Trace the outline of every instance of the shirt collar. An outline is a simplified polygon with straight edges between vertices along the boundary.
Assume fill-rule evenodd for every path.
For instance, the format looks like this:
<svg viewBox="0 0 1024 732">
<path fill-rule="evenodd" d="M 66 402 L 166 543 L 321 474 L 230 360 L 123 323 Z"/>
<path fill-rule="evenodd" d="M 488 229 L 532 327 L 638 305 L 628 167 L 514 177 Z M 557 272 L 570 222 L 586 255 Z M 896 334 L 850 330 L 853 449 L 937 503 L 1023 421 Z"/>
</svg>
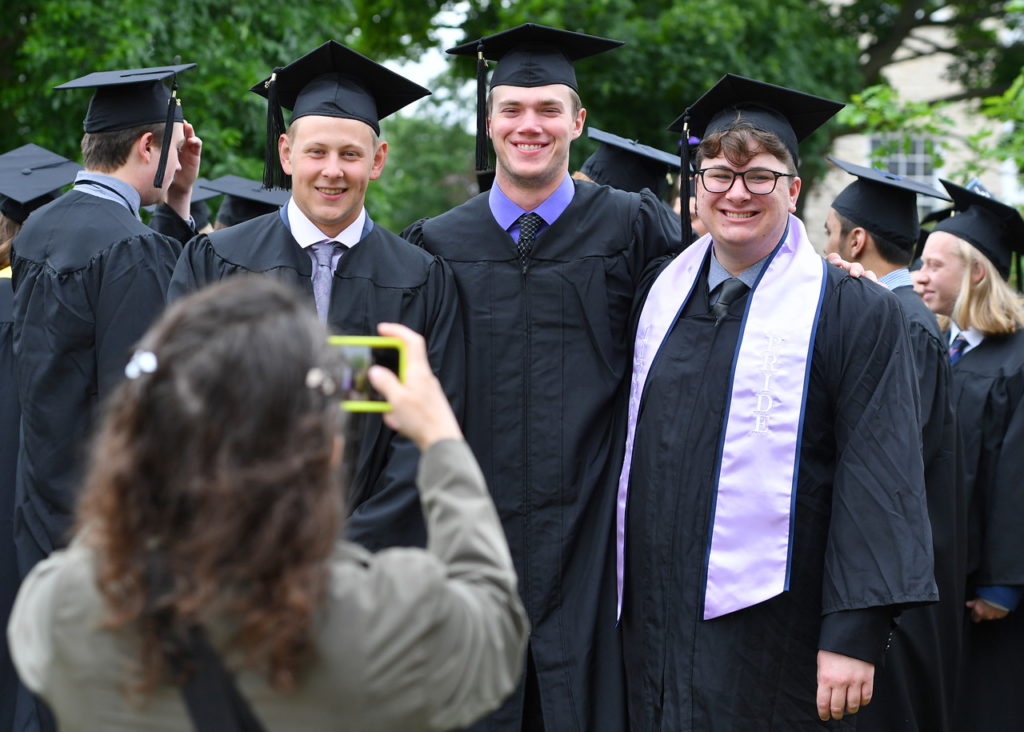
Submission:
<svg viewBox="0 0 1024 732">
<path fill-rule="evenodd" d="M 287 214 L 289 226 L 292 236 L 301 247 L 305 249 L 317 243 L 330 240 L 350 248 L 354 247 L 361 238 L 366 219 L 366 210 L 364 206 L 355 220 L 335 237 L 328 237 L 311 221 L 304 215 L 292 197 L 287 204 Z"/>
<path fill-rule="evenodd" d="M 970 327 L 962 331 L 956 323 L 950 320 L 950 343 L 962 334 L 968 344 L 968 350 L 977 346 L 984 340 L 985 335 L 973 327 Z"/>
<path fill-rule="evenodd" d="M 891 290 L 901 287 L 908 286 L 913 286 L 913 281 L 908 268 L 899 268 L 879 278 L 879 283 L 885 286 Z"/>
<path fill-rule="evenodd" d="M 738 274 L 734 276 L 726 270 L 718 261 L 713 248 L 712 251 L 708 276 L 708 293 L 713 292 L 722 282 L 733 277 L 741 281 L 752 289 L 762 269 L 768 258 L 767 256 L 763 258 Z"/>
<path fill-rule="evenodd" d="M 125 207 L 137 217 L 141 202 L 141 197 L 138 191 L 131 185 L 116 177 L 93 171 L 82 170 L 77 173 L 75 181 L 76 186 L 81 183 L 95 182 L 102 185 L 98 186 L 83 185 L 77 189 L 83 192 L 118 203 Z"/>
<path fill-rule="evenodd" d="M 565 210 L 574 198 L 575 186 L 567 171 L 562 181 L 552 194 L 539 205 L 533 211 L 542 217 L 547 225 L 551 225 Z M 495 182 L 489 190 L 489 205 L 493 216 L 501 228 L 507 230 L 517 221 L 519 217 L 528 211 L 512 201 Z"/>
</svg>

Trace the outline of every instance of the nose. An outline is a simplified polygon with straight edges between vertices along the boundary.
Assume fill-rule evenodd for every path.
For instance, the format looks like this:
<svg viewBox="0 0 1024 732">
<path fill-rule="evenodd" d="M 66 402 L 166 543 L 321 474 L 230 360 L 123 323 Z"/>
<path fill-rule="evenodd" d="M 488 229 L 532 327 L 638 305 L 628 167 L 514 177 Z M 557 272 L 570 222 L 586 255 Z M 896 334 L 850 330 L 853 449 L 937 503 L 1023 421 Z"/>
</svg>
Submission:
<svg viewBox="0 0 1024 732">
<path fill-rule="evenodd" d="M 729 198 L 733 198 L 744 199 L 749 198 L 750 194 L 746 187 L 745 183 L 742 176 L 737 174 L 734 178 L 730 187 L 724 194 Z"/>
<path fill-rule="evenodd" d="M 527 109 L 521 116 L 520 120 L 519 131 L 538 131 L 540 127 L 539 121 L 540 117 L 538 113 L 531 109 Z"/>
<path fill-rule="evenodd" d="M 339 155 L 335 153 L 328 154 L 324 161 L 324 166 L 322 172 L 323 175 L 330 178 L 338 178 L 343 176 L 343 168 L 340 164 L 341 159 Z"/>
</svg>

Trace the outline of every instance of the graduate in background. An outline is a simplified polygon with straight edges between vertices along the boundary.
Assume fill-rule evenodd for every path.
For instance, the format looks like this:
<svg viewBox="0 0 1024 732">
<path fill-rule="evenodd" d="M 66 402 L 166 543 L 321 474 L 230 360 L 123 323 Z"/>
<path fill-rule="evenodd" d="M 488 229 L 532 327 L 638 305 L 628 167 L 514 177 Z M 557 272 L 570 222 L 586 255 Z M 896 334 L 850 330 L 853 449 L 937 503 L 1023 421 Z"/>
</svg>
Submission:
<svg viewBox="0 0 1024 732">
<path fill-rule="evenodd" d="M 1012 256 L 1024 247 L 1024 222 L 1016 209 L 992 198 L 982 189 L 975 191 L 942 180 L 959 213 L 936 224 L 925 245 L 919 274 L 925 304 L 937 315 L 948 339 L 955 411 L 963 439 L 968 511 L 967 601 L 962 671 L 956 709 L 958 730 L 1006 730 L 1020 728 L 1019 696 L 1024 670 L 1024 621 L 1019 606 L 1024 587 L 1024 482 L 1024 313 L 1019 296 L 1007 285 Z"/>
<path fill-rule="evenodd" d="M 573 174 L 573 179 L 590 181 L 622 190 L 639 193 L 645 188 L 651 190 L 658 198 L 663 200 L 671 187 L 670 182 L 673 176 L 679 172 L 680 157 L 590 126 L 587 131 L 588 138 L 601 142 L 600 147 L 584 161 L 579 171 Z"/>
<path fill-rule="evenodd" d="M 218 230 L 232 226 L 266 214 L 275 212 L 288 203 L 290 196 L 288 190 L 264 188 L 260 182 L 233 175 L 225 175 L 206 183 L 204 187 L 215 192 L 224 194 L 224 198 L 219 206 L 213 229 Z"/>
<path fill-rule="evenodd" d="M 121 378 L 133 345 L 165 305 L 164 293 L 182 243 L 195 234 L 189 225 L 191 190 L 199 169 L 201 142 L 182 116 L 181 107 L 162 81 L 195 65 L 184 65 L 94 73 L 56 88 L 95 88 L 84 123 L 83 151 L 85 170 L 78 173 L 73 190 L 35 212 L 14 240 L 12 256 L 15 326 L 15 359 L 23 420 L 19 473 L 18 548 L 22 574 L 65 541 L 77 491 L 81 453 L 99 403 Z M 177 214 L 175 236 L 162 235 L 140 222 L 140 207 L 166 201 Z"/>
<path fill-rule="evenodd" d="M 20 580 L 13 537 L 14 520 L 16 465 L 19 441 L 20 413 L 13 361 L 13 291 L 11 285 L 10 248 L 13 238 L 33 211 L 55 199 L 63 187 L 71 183 L 81 166 L 37 145 L 27 144 L 0 155 L 0 629 L 5 629 Z M 15 702 L 18 692 L 18 680 L 11 662 L 5 632 L 0 639 L 0 730 L 13 729 Z"/>
<path fill-rule="evenodd" d="M 465 433 L 486 475 L 505 530 L 520 579 L 520 590 L 533 627 L 524 681 L 504 707 L 473 730 L 587 732 L 625 729 L 622 667 L 614 616 L 613 546 L 611 532 L 615 476 L 620 458 L 620 397 L 629 377 L 628 320 L 634 291 L 646 263 L 679 245 L 679 222 L 650 191 L 631 193 L 572 179 L 568 169 L 570 144 L 582 134 L 585 119 L 573 62 L 619 46 L 620 42 L 528 23 L 451 49 L 448 53 L 497 60 L 485 99 L 484 61 L 478 63 L 478 174 L 487 187 L 487 135 L 498 159 L 492 188 L 442 215 L 412 224 L 404 235 L 453 266 L 463 304 L 467 352 Z"/>
<path fill-rule="evenodd" d="M 953 410 L 946 340 L 940 332 L 936 318 L 913 289 L 908 268 L 919 239 L 917 195 L 951 200 L 947 196 L 927 185 L 883 171 L 829 158 L 837 167 L 857 177 L 834 200 L 827 216 L 825 253 L 836 253 L 846 260 L 859 263 L 879 276 L 879 281 L 899 298 L 908 325 L 921 401 L 921 424 L 925 482 L 940 603 L 903 611 L 882 666 L 876 672 L 873 702 L 858 714 L 858 730 L 881 731 L 953 732 L 953 711 L 960 660 L 966 555 L 966 503 L 959 454 L 959 439 Z"/>
<path fill-rule="evenodd" d="M 23 578 L 35 563 L 65 544 L 77 498 L 85 447 L 99 406 L 121 379 L 134 344 L 164 307 L 166 287 L 183 242 L 193 235 L 190 219 L 191 191 L 200 166 L 201 142 L 182 115 L 180 101 L 163 83 L 195 64 L 92 73 L 61 85 L 57 89 L 95 89 L 83 125 L 82 151 L 85 170 L 78 173 L 72 190 L 34 212 L 14 239 L 12 250 L 15 367 L 22 418 L 18 463 L 15 538 L 20 573 Z M 140 207 L 166 201 L 177 214 L 171 232 L 158 233 L 139 219 Z M 30 718 L 36 712 L 19 700 L 16 729 L 36 728 Z"/>
<path fill-rule="evenodd" d="M 190 240 L 176 266 L 168 294 L 171 299 L 223 278 L 246 272 L 268 273 L 300 291 L 331 332 L 349 335 L 374 335 L 379 321 L 398 322 L 422 334 L 427 340 L 431 363 L 458 415 L 462 405 L 463 342 L 456 289 L 450 269 L 438 258 L 417 248 L 373 222 L 364 206 L 367 187 L 383 173 L 389 145 L 380 138 L 379 120 L 430 93 L 425 89 L 335 41 L 328 41 L 250 89 L 268 99 L 268 130 L 265 185 L 292 190 L 286 206 L 251 220 Z M 365 424 L 358 457 L 352 457 L 356 472 L 348 502 L 347 537 L 373 550 L 394 546 L 426 546 L 426 531 L 415 481 L 418 452 L 413 444 L 384 425 L 379 414 L 359 415 Z M 290 123 L 284 130 L 282 108 L 293 110 Z"/>
<path fill-rule="evenodd" d="M 838 112 L 840 103 L 728 74 L 689 108 L 670 128 L 702 138 L 697 153 L 697 208 L 710 233 L 654 271 L 639 304 L 625 458 L 619 484 L 621 615 L 631 729 L 711 732 L 786 731 L 827 728 L 852 729 L 857 720 L 844 720 L 871 699 L 874 667 L 882 661 L 894 613 L 906 606 L 936 600 L 920 444 L 916 379 L 906 328 L 896 295 L 823 263 L 794 212 L 800 190 L 798 142 Z"/>
</svg>

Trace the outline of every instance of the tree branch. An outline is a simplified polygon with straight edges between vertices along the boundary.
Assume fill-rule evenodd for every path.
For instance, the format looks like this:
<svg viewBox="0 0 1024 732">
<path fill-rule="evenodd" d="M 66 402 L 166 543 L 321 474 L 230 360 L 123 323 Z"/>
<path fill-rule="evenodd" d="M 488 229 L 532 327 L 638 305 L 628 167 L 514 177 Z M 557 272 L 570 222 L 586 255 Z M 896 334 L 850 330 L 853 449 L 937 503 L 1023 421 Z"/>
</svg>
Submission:
<svg viewBox="0 0 1024 732">
<path fill-rule="evenodd" d="M 902 4 L 901 8 L 893 23 L 889 36 L 876 42 L 865 50 L 866 60 L 861 67 L 863 74 L 865 87 L 879 82 L 882 68 L 892 62 L 893 56 L 913 30 L 921 24 L 916 17 L 919 10 L 923 8 L 926 0 L 909 0 Z"/>
</svg>

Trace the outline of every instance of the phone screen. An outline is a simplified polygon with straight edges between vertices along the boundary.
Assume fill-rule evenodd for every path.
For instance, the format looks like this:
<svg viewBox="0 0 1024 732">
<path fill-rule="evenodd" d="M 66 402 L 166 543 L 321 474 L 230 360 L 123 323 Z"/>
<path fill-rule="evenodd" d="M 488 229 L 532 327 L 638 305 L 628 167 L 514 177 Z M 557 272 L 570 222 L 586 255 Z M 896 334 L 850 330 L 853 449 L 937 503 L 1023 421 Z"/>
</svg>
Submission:
<svg viewBox="0 0 1024 732">
<path fill-rule="evenodd" d="M 393 339 L 374 337 L 356 337 L 334 336 L 329 339 L 331 344 L 341 349 L 346 363 L 341 375 L 340 398 L 345 409 L 351 411 L 388 411 L 390 407 L 382 395 L 374 389 L 370 383 L 368 374 L 370 366 L 378 365 L 389 369 L 397 375 L 400 379 L 404 379 L 404 371 L 402 343 Z"/>
<path fill-rule="evenodd" d="M 371 386 L 368 374 L 370 366 L 376 364 L 387 368 L 397 375 L 399 371 L 399 351 L 392 347 L 374 348 L 364 345 L 346 345 L 341 346 L 346 358 L 347 365 L 344 373 L 341 396 L 344 401 L 384 401 L 384 397 Z"/>
</svg>

